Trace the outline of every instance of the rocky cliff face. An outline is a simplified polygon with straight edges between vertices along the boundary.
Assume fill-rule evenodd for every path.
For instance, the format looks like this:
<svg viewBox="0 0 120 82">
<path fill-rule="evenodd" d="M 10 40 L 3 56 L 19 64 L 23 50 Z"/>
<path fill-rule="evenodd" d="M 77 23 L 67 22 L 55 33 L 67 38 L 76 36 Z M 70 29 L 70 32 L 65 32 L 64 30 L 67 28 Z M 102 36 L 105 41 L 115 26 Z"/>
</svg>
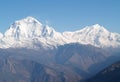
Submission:
<svg viewBox="0 0 120 82">
<path fill-rule="evenodd" d="M 40 61 L 42 60 L 39 61 L 39 57 L 33 58 L 31 58 L 33 53 L 30 54 L 26 53 L 26 55 L 31 55 L 28 57 L 23 57 L 24 54 L 22 53 L 21 52 L 19 48 L 17 54 L 14 52 L 10 50 L 12 49 L 8 50 L 1 50 L 0 48 L 0 82 L 78 82 L 80 80 L 80 76 L 76 73 L 67 67 L 65 66 L 66 67 L 53 63 L 48 63 L 52 65 L 46 65 L 48 64 L 47 59 L 45 63 L 41 63 Z"/>
<path fill-rule="evenodd" d="M 62 73 L 58 72 L 53 69 L 49 68 L 34 61 L 30 60 L 21 60 L 13 58 L 7 57 L 5 58 L 4 56 L 4 60 L 1 56 L 0 59 L 0 82 L 64 82 L 65 79 Z"/>
</svg>

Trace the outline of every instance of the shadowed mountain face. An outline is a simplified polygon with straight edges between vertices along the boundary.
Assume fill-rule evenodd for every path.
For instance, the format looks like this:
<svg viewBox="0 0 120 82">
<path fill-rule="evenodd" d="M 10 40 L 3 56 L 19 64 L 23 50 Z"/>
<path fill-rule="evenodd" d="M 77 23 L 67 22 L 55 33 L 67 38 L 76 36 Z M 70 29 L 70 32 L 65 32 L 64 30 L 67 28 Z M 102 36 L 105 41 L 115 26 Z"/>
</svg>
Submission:
<svg viewBox="0 0 120 82">
<path fill-rule="evenodd" d="M 37 50 L 23 48 L 19 48 L 13 49 L 15 48 L 4 49 L 0 49 L 0 82 L 78 82 L 89 77 L 104 68 L 112 62 L 107 61 L 112 54 L 103 49 L 99 48 L 89 45 L 83 45 L 76 43 L 71 43 L 73 44 L 68 44 L 61 46 L 56 47 L 58 48 L 47 50 L 41 47 L 41 49 Z M 106 62 L 108 63 L 103 63 Z"/>
<path fill-rule="evenodd" d="M 87 82 L 120 82 L 120 61 L 118 62 L 113 64 L 101 71 L 91 78 L 86 81 Z"/>
<path fill-rule="evenodd" d="M 72 44 L 67 44 L 63 46 L 59 46 L 56 54 L 55 57 L 56 62 L 63 65 L 68 65 L 79 68 L 86 70 L 88 70 L 89 67 L 93 64 L 101 62 L 105 60 L 105 59 L 111 54 L 106 51 L 102 49 L 94 47 L 90 45 L 83 45 L 75 43 Z"/>
<path fill-rule="evenodd" d="M 39 80 L 37 76 L 39 76 L 43 74 L 44 74 L 44 77 L 48 76 L 47 75 L 45 71 L 45 66 L 42 65 L 37 63 L 37 62 L 32 61 L 28 60 L 21 60 L 10 57 L 8 57 L 2 56 L 4 57 L 0 57 L 0 82 L 35 82 L 35 78 L 37 81 L 38 82 L 39 82 Z M 36 71 L 37 73 L 35 76 Z M 35 69 L 37 70 L 34 70 Z"/>
<path fill-rule="evenodd" d="M 31 60 L 24 60 L 13 58 L 9 56 L 4 56 L 6 55 L 0 57 L 0 82 L 64 82 L 64 78 L 62 72 L 60 72 L 58 71 L 43 65 Z"/>
</svg>

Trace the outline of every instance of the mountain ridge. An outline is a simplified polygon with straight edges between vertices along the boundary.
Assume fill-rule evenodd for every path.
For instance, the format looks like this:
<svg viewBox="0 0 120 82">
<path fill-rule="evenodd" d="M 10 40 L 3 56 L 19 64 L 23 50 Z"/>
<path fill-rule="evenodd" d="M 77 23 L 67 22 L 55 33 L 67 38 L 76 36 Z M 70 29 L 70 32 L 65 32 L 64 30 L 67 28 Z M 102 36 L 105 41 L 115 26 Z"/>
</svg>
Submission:
<svg viewBox="0 0 120 82">
<path fill-rule="evenodd" d="M 120 80 L 119 75 L 120 77 L 120 72 L 119 74 L 120 70 L 120 61 L 116 61 L 118 62 L 115 62 L 109 66 L 103 69 L 102 70 L 92 77 L 86 80 L 85 82 L 119 82 Z"/>
<path fill-rule="evenodd" d="M 56 31 L 51 27 L 47 26 L 49 25 L 44 25 L 41 23 L 36 19 L 32 17 L 29 16 L 21 20 L 15 21 L 10 27 L 3 35 L 1 33 L 0 36 L 1 43 L 0 41 L 1 48 L 18 47 L 31 47 L 25 44 L 28 42 L 30 42 L 31 45 L 34 46 L 34 39 L 38 41 L 38 43 L 40 43 L 44 46 L 51 48 L 52 47 L 57 47 L 57 45 L 62 45 L 70 43 L 90 44 L 97 47 L 119 47 L 120 45 L 120 34 L 110 32 L 103 27 L 98 24 L 92 25 L 93 26 L 88 26 L 80 30 L 79 30 L 72 32 L 66 32 L 68 31 L 61 33 Z M 19 42 L 20 44 L 16 46 Z"/>
<path fill-rule="evenodd" d="M 118 56 L 117 58 L 119 59 L 119 48 L 117 50 L 117 46 L 120 47 L 120 35 L 116 33 L 112 33 L 108 31 L 102 26 L 98 24 L 90 26 L 88 26 L 80 30 L 72 32 L 65 32 L 61 33 L 56 31 L 51 27 L 47 25 L 44 25 L 35 19 L 36 18 L 27 17 L 27 18 L 14 22 L 7 31 L 2 35 L 1 33 L 0 46 L 0 61 L 3 61 L 3 63 L 0 63 L 1 69 L 7 68 L 5 69 L 11 73 L 5 73 L 4 70 L 0 70 L 6 75 L 10 74 L 10 78 L 16 71 L 16 75 L 20 78 L 17 79 L 21 79 L 18 74 L 21 73 L 26 76 L 26 72 L 30 74 L 27 75 L 33 75 L 29 78 L 26 79 L 31 80 L 32 77 L 32 81 L 25 81 L 25 79 L 22 80 L 25 82 L 39 82 L 37 81 L 44 82 L 81 82 L 95 74 L 102 69 L 113 62 L 116 61 L 116 57 L 113 56 Z M 5 80 L 3 79 L 5 78 L 0 78 L 1 81 Z M 6 81 L 9 80 L 9 76 L 5 77 L 8 78 Z M 26 70 L 19 68 L 27 68 Z M 27 70 L 31 70 L 32 67 L 33 69 L 34 70 L 30 71 Z M 10 79 L 10 82 L 13 82 L 12 79 Z M 111 58 L 113 59 L 111 62 Z M 26 60 L 26 64 L 24 63 Z M 2 76 L 1 72 L 0 76 Z"/>
</svg>

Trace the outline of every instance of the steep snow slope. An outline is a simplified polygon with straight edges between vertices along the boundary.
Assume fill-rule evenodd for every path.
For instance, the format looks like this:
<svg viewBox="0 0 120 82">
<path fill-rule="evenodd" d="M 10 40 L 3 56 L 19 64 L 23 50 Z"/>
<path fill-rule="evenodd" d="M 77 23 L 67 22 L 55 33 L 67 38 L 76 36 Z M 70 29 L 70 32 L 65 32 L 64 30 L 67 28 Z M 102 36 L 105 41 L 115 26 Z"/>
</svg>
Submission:
<svg viewBox="0 0 120 82">
<path fill-rule="evenodd" d="M 1 40 L 5 43 L 1 43 L 4 45 L 0 47 L 7 47 L 5 48 L 12 47 L 34 47 L 34 44 L 40 44 L 44 46 L 47 46 L 54 45 L 58 44 L 58 40 L 60 44 L 61 43 L 62 35 L 58 32 L 57 32 L 52 28 L 47 25 L 42 25 L 39 21 L 32 17 L 28 17 L 26 18 L 21 20 L 15 21 L 5 33 L 3 39 Z"/>
<path fill-rule="evenodd" d="M 0 33 L 0 39 L 4 36 L 2 35 L 4 34 Z"/>
<path fill-rule="evenodd" d="M 63 34 L 65 38 L 66 36 L 66 38 L 70 40 L 68 41 L 75 42 L 79 42 L 83 44 L 90 44 L 94 46 L 101 47 L 115 47 L 120 46 L 120 35 L 116 33 L 112 33 L 107 30 L 102 26 L 98 25 L 100 24 L 96 24 L 92 26 L 88 26 L 80 30 L 73 32 L 64 32 Z"/>
<path fill-rule="evenodd" d="M 51 48 L 56 47 L 58 46 L 56 45 L 63 45 L 69 43 L 76 43 L 86 44 L 90 44 L 94 46 L 101 47 L 119 47 L 120 45 L 120 34 L 114 33 L 112 33 L 107 30 L 102 26 L 101 26 L 98 24 L 96 24 L 92 26 L 88 26 L 80 30 L 73 32 L 65 32 L 61 33 L 57 32 L 51 27 L 47 26 L 49 25 L 44 25 L 41 23 L 36 19 L 32 17 L 27 17 L 21 20 L 15 21 L 5 33 L 3 38 L 2 36 L 4 35 L 0 34 L 1 40 L 0 45 L 1 48 L 18 47 L 38 48 L 41 46 L 46 48 L 47 47 Z"/>
<path fill-rule="evenodd" d="M 51 29 L 47 28 L 48 27 L 43 28 L 43 26 L 40 22 L 35 19 L 31 17 L 27 17 L 27 18 L 17 21 L 11 25 L 10 29 L 7 29 L 9 30 L 5 33 L 5 37 L 11 37 L 15 39 L 29 38 L 38 37 L 42 37 L 42 35 L 46 35 L 50 36 L 53 31 L 52 27 Z"/>
</svg>

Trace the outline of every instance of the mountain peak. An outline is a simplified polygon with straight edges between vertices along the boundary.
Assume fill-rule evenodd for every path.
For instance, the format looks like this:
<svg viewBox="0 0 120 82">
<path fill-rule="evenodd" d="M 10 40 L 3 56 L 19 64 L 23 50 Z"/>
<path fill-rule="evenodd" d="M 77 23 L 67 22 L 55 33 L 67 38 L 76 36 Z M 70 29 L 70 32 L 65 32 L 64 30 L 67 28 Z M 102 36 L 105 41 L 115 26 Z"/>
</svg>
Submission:
<svg viewBox="0 0 120 82">
<path fill-rule="evenodd" d="M 91 26 L 91 28 L 98 30 L 106 30 L 104 27 L 98 24 L 94 24 L 96 25 Z"/>
<path fill-rule="evenodd" d="M 0 38 L 4 37 L 3 36 L 2 32 L 1 34 L 0 32 Z"/>
<path fill-rule="evenodd" d="M 23 28 L 29 28 L 30 24 L 32 25 L 36 25 L 37 24 L 41 26 L 42 26 L 42 23 L 41 23 L 36 19 L 33 17 L 29 16 L 23 19 L 19 20 L 18 20 L 13 23 L 12 24 L 10 27 L 11 28 L 17 28 L 19 26 L 23 26 Z M 29 26 L 24 26 L 24 25 L 28 25 Z"/>
<path fill-rule="evenodd" d="M 98 28 L 102 26 L 99 24 L 94 24 L 93 27 L 94 27 Z"/>
<path fill-rule="evenodd" d="M 9 28 L 5 33 L 5 36 L 9 37 L 13 37 L 19 39 L 17 38 L 23 37 L 27 37 L 25 38 L 36 36 L 40 36 L 41 31 L 40 33 L 41 29 L 42 31 L 43 26 L 38 20 L 34 18 L 29 16 L 30 17 L 27 17 L 23 19 L 16 21 L 10 26 L 10 30 Z"/>
<path fill-rule="evenodd" d="M 23 19 L 30 19 L 35 20 L 37 19 L 31 16 L 27 16 L 27 17 Z"/>
<path fill-rule="evenodd" d="M 95 24 L 91 26 L 86 26 L 86 27 L 78 31 L 79 32 L 88 33 L 86 34 L 90 33 L 94 34 L 93 33 L 95 34 L 100 33 L 104 33 L 104 32 L 108 33 L 109 31 L 102 26 L 98 24 Z"/>
<path fill-rule="evenodd" d="M 79 31 L 84 31 L 88 33 L 93 33 L 97 34 L 98 33 L 108 33 L 109 31 L 102 26 L 98 24 L 94 24 L 96 25 L 88 26 Z"/>
<path fill-rule="evenodd" d="M 55 30 L 47 25 L 45 25 L 45 26 L 41 24 L 38 20 L 32 17 L 29 16 L 21 20 L 16 21 L 10 26 L 10 30 L 9 28 L 5 33 L 6 38 L 7 37 L 11 37 L 17 40 L 19 40 L 25 38 L 31 38 L 40 37 L 38 38 L 43 37 L 43 38 L 52 37 L 54 35 L 55 31 Z"/>
<path fill-rule="evenodd" d="M 96 25 L 88 26 L 80 30 L 73 32 L 66 32 L 65 31 L 64 36 L 66 36 L 67 39 L 71 39 L 69 41 L 75 42 L 79 42 L 83 44 L 89 44 L 99 47 L 110 47 L 110 46 L 114 47 L 120 45 L 120 43 L 116 41 L 120 41 L 117 39 L 119 39 L 116 34 L 112 33 L 107 30 L 102 26 L 98 25 L 100 24 L 94 24 Z M 68 37 L 69 35 L 70 37 L 71 38 Z"/>
<path fill-rule="evenodd" d="M 36 18 L 29 16 L 23 19 L 23 20 L 27 22 L 30 22 L 37 23 L 41 24 Z"/>
</svg>

